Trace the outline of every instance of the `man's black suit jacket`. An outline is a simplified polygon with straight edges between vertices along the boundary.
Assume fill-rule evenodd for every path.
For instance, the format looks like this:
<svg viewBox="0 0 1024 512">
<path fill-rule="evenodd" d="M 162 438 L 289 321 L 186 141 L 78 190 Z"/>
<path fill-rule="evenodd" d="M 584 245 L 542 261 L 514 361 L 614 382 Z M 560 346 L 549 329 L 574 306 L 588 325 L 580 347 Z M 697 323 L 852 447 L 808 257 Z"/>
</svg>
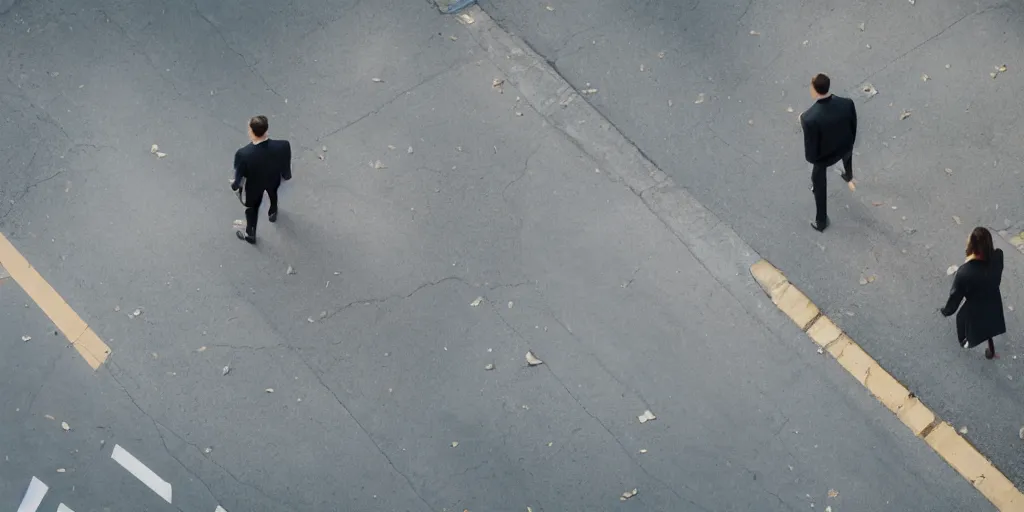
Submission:
<svg viewBox="0 0 1024 512">
<path fill-rule="evenodd" d="M 291 180 L 291 154 L 290 143 L 286 140 L 276 140 L 268 139 L 258 144 L 249 144 L 237 150 L 234 159 L 234 167 L 235 173 L 232 189 L 237 190 L 241 187 L 243 178 L 245 185 L 245 195 L 250 198 L 260 196 L 267 190 L 276 190 L 280 185 L 282 180 Z"/>
<path fill-rule="evenodd" d="M 851 99 L 833 95 L 819 100 L 800 116 L 801 124 L 803 129 L 806 160 L 813 165 L 832 165 L 853 149 L 857 133 L 857 116 L 854 103 Z"/>
</svg>

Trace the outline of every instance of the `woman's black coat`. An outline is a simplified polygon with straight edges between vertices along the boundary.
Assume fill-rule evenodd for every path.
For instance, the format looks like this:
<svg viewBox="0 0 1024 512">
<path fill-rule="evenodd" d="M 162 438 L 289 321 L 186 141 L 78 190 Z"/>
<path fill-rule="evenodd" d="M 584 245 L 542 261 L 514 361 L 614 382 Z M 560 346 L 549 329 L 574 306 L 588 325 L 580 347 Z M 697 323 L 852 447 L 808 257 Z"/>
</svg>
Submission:
<svg viewBox="0 0 1024 512">
<path fill-rule="evenodd" d="M 990 261 L 974 260 L 965 263 L 957 270 L 948 301 L 940 312 L 947 317 L 958 311 L 956 320 L 958 341 L 962 345 L 973 347 L 1006 332 L 1006 328 L 1002 302 L 999 288 L 1004 264 L 1002 249 L 995 249 Z"/>
</svg>

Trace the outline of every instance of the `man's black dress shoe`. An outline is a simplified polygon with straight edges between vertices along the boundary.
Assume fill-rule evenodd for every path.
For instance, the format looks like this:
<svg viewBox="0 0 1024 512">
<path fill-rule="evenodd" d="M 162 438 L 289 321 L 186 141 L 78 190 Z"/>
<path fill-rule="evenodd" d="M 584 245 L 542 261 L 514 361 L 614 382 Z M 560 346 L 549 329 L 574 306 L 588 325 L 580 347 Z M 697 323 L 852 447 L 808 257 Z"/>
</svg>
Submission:
<svg viewBox="0 0 1024 512">
<path fill-rule="evenodd" d="M 246 235 L 241 231 L 236 231 L 236 237 L 239 239 L 249 243 L 250 244 L 255 244 L 256 240 L 254 236 L 250 237 Z"/>
<path fill-rule="evenodd" d="M 820 232 L 822 232 L 831 224 L 827 216 L 824 222 L 812 221 L 811 224 L 812 228 Z"/>
<path fill-rule="evenodd" d="M 277 213 L 276 211 L 272 213 L 270 213 L 268 214 L 269 222 L 273 223 L 276 222 L 277 218 Z"/>
</svg>

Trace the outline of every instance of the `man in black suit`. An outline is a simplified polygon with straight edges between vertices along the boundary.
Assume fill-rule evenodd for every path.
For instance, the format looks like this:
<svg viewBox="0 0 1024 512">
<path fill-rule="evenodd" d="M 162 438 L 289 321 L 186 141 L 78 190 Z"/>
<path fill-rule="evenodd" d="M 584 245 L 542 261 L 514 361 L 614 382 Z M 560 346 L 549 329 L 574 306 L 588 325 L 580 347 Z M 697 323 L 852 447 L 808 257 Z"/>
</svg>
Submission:
<svg viewBox="0 0 1024 512">
<path fill-rule="evenodd" d="M 244 185 L 246 226 L 245 232 L 236 231 L 236 237 L 251 244 L 257 243 L 255 234 L 259 210 L 264 193 L 269 197 L 270 205 L 268 212 L 269 222 L 276 222 L 278 211 L 277 192 L 282 180 L 291 180 L 291 150 L 288 140 L 271 140 L 268 134 L 269 124 L 266 116 L 258 115 L 249 119 L 248 132 L 251 143 L 236 151 L 234 162 L 235 176 L 230 188 L 238 192 Z"/>
<path fill-rule="evenodd" d="M 816 218 L 811 224 L 813 228 L 820 232 L 824 231 L 830 223 L 826 210 L 827 183 L 826 169 L 842 160 L 845 172 L 840 175 L 846 181 L 851 191 L 856 189 L 852 171 L 852 154 L 857 132 L 857 116 L 854 103 L 851 99 L 832 95 L 830 91 L 830 78 L 824 74 L 818 74 L 812 77 L 810 91 L 816 102 L 800 116 L 804 136 L 805 158 L 812 165 L 811 184 L 816 206 Z"/>
</svg>

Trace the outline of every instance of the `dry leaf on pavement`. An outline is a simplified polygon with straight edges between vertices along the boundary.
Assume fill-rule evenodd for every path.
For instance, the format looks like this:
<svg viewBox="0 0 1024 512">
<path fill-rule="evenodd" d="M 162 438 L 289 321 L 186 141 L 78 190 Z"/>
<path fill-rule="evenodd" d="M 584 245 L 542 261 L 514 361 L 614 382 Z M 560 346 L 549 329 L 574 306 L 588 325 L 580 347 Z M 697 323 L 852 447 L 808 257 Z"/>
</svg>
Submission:
<svg viewBox="0 0 1024 512">
<path fill-rule="evenodd" d="M 589 89 L 584 89 L 580 91 L 581 94 L 588 95 L 592 95 L 597 93 L 599 91 L 595 88 L 587 88 Z"/>
<path fill-rule="evenodd" d="M 998 72 L 1002 73 L 1007 71 L 1007 68 L 1005 64 L 1001 65 L 996 68 Z"/>
<path fill-rule="evenodd" d="M 705 94 L 703 93 L 699 93 L 697 98 L 694 103 L 696 104 L 700 104 L 704 103 L 705 99 Z"/>
<path fill-rule="evenodd" d="M 748 33 L 752 36 L 759 36 L 761 35 L 760 32 L 753 30 L 752 30 Z"/>
<path fill-rule="evenodd" d="M 197 352 L 204 352 L 207 348 L 206 346 L 202 346 L 197 349 Z"/>
<path fill-rule="evenodd" d="M 663 59 L 665 57 L 666 53 L 663 51 L 658 53 L 658 57 L 659 59 Z"/>
<path fill-rule="evenodd" d="M 555 10 L 552 6 L 548 5 L 550 6 L 546 6 L 546 10 L 554 12 L 553 11 Z"/>
<path fill-rule="evenodd" d="M 473 300 L 470 304 L 471 307 L 476 307 L 480 305 L 483 300 L 483 297 L 477 297 L 477 298 Z"/>
<path fill-rule="evenodd" d="M 530 366 L 536 366 L 544 363 L 538 358 L 532 351 L 528 351 L 525 356 L 527 364 Z"/>
<path fill-rule="evenodd" d="M 863 22 L 859 24 L 859 29 L 860 31 L 864 31 L 865 29 L 865 22 L 864 24 Z"/>
<path fill-rule="evenodd" d="M 113 312 L 119 312 L 121 309 L 119 305 L 116 305 L 113 310 L 115 311 Z"/>
<path fill-rule="evenodd" d="M 955 274 L 958 269 L 958 265 L 952 265 L 948 267 L 946 271 L 947 275 L 951 275 Z"/>
<path fill-rule="evenodd" d="M 471 15 L 464 13 L 459 15 L 458 14 L 457 20 L 466 25 L 474 24 L 475 20 Z"/>
<path fill-rule="evenodd" d="M 872 84 L 866 83 L 861 87 L 861 91 L 869 97 L 873 97 L 873 96 L 878 94 L 877 90 Z"/>
<path fill-rule="evenodd" d="M 791 107 L 787 107 L 786 110 L 789 113 L 793 113 L 794 111 L 794 109 L 790 106 Z"/>
<path fill-rule="evenodd" d="M 371 79 L 374 83 L 382 83 L 384 82 L 383 79 L 376 77 L 375 77 Z"/>
<path fill-rule="evenodd" d="M 458 39 L 457 36 L 453 35 L 451 37 L 450 35 L 450 40 L 455 41 Z"/>
<path fill-rule="evenodd" d="M 637 495 L 638 491 L 638 489 L 634 488 L 634 489 L 622 493 L 620 497 L 620 501 L 625 501 L 631 498 L 636 495 Z"/>
<path fill-rule="evenodd" d="M 226 376 L 230 373 L 231 369 L 229 365 L 225 365 L 222 369 L 222 376 Z"/>
<path fill-rule="evenodd" d="M 388 168 L 386 166 L 382 164 L 380 160 L 376 160 L 376 161 L 370 163 L 370 166 L 376 170 L 384 169 Z"/>
<path fill-rule="evenodd" d="M 834 498 L 838 497 L 839 493 L 834 489 L 829 489 L 828 493 L 827 494 L 829 498 Z"/>
<path fill-rule="evenodd" d="M 132 312 L 132 316 L 135 317 L 137 317 L 141 315 L 142 313 L 141 308 L 137 308 Z"/>
<path fill-rule="evenodd" d="M 921 79 L 922 81 L 926 81 L 930 80 L 930 79 L 929 75 L 925 74 L 923 74 L 921 75 Z"/>
<path fill-rule="evenodd" d="M 944 171 L 949 175 L 951 176 L 953 174 L 953 170 L 949 168 L 946 168 Z"/>
<path fill-rule="evenodd" d="M 656 419 L 656 416 L 649 410 L 645 410 L 643 414 L 638 417 L 639 422 L 642 424 Z"/>
<path fill-rule="evenodd" d="M 27 335 L 23 335 L 21 338 L 23 342 L 27 342 L 31 340 L 32 338 L 31 336 Z"/>
<path fill-rule="evenodd" d="M 455 448 L 456 447 L 460 444 L 458 443 L 460 442 L 454 441 L 451 443 L 451 447 Z"/>
<path fill-rule="evenodd" d="M 1021 427 L 1018 434 L 1020 439 L 1024 440 L 1024 427 Z"/>
<path fill-rule="evenodd" d="M 265 391 L 267 393 L 274 393 L 274 389 L 272 388 L 266 388 Z"/>
<path fill-rule="evenodd" d="M 489 371 L 494 369 L 495 367 L 493 363 L 487 363 L 489 364 L 485 365 L 484 369 Z"/>
<path fill-rule="evenodd" d="M 645 454 L 649 451 L 646 449 L 640 449 L 639 452 L 641 454 Z"/>
<path fill-rule="evenodd" d="M 965 435 L 968 433 L 968 429 L 966 426 L 959 428 L 959 433 L 963 435 Z"/>
<path fill-rule="evenodd" d="M 157 144 L 153 144 L 150 150 L 151 154 L 155 154 L 159 151 L 159 147 Z"/>
<path fill-rule="evenodd" d="M 899 117 L 899 120 L 904 120 L 910 117 L 911 115 L 911 110 L 909 109 L 904 109 L 901 113 Z"/>
<path fill-rule="evenodd" d="M 64 468 L 58 468 L 56 471 L 59 473 L 65 473 L 66 471 L 66 469 Z"/>
<path fill-rule="evenodd" d="M 953 221 L 958 225 L 962 225 L 962 221 L 960 217 L 955 215 L 953 216 L 952 217 Z"/>
<path fill-rule="evenodd" d="M 166 153 L 161 152 L 157 152 L 155 153 L 158 158 L 163 158 L 167 156 Z"/>
<path fill-rule="evenodd" d="M 292 275 L 296 273 L 294 269 L 290 264 L 286 269 L 286 274 L 291 275 Z"/>
<path fill-rule="evenodd" d="M 61 424 L 62 429 L 66 432 L 69 431 L 70 431 L 70 427 L 68 423 L 62 421 Z"/>
<path fill-rule="evenodd" d="M 867 278 L 862 276 L 858 281 L 860 285 L 864 285 L 868 284 L 868 282 Z"/>
</svg>

